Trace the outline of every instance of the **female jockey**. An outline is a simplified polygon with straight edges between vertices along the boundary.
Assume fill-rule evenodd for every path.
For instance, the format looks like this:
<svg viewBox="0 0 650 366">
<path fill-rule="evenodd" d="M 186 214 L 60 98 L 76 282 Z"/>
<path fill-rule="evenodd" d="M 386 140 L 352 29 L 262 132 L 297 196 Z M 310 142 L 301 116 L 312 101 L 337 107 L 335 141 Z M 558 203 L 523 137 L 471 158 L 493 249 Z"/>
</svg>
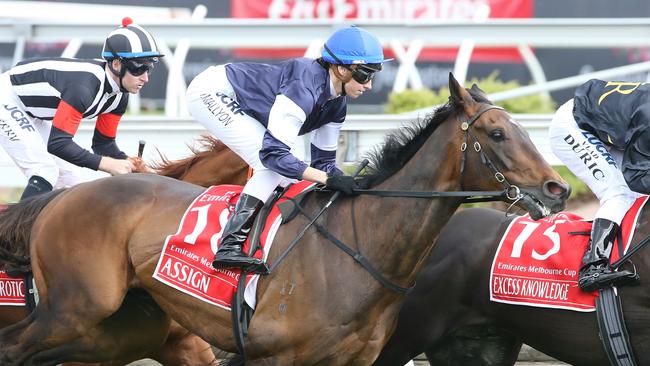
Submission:
<svg viewBox="0 0 650 366">
<path fill-rule="evenodd" d="M 600 201 L 600 207 L 595 216 L 589 245 L 579 273 L 579 286 L 586 292 L 612 285 L 622 285 L 637 280 L 636 274 L 626 270 L 614 271 L 610 268 L 609 259 L 621 221 L 640 193 L 650 195 L 650 128 L 650 85 L 644 83 L 622 82 L 609 82 L 593 79 L 577 88 L 574 98 L 560 107 L 554 116 L 550 129 L 550 140 L 554 152 L 574 174 L 587 184 Z"/>
<path fill-rule="evenodd" d="M 347 111 L 346 96 L 355 99 L 371 88 L 374 75 L 382 69 L 382 63 L 386 62 L 381 45 L 375 37 L 362 28 L 351 26 L 336 31 L 325 43 L 319 59 L 295 58 L 278 64 L 236 63 L 210 67 L 193 80 L 187 90 L 188 109 L 193 116 L 253 168 L 254 174 L 245 186 L 232 215 L 223 229 L 221 241 L 213 263 L 214 268 L 244 268 L 248 271 L 266 273 L 265 262 L 242 253 L 242 246 L 259 210 L 278 185 L 285 185 L 294 178 L 325 184 L 328 188 L 350 194 L 357 185 L 352 177 L 344 175 L 336 166 L 335 160 L 339 132 Z M 290 152 L 298 136 L 311 132 L 311 165 L 309 166 Z"/>
<path fill-rule="evenodd" d="M 113 175 L 132 172 L 134 163 L 116 146 L 115 139 L 118 124 L 128 102 L 128 93 L 138 93 L 148 81 L 148 75 L 161 55 L 152 36 L 144 28 L 132 23 L 131 18 L 124 18 L 122 25 L 110 33 L 104 44 L 102 55 L 105 61 L 58 58 L 29 59 L 21 62 L 0 76 L 0 144 L 29 180 L 21 199 L 52 190 L 53 187 L 71 186 L 81 181 L 80 167 L 104 171 Z M 93 154 L 72 141 L 82 119 L 97 117 L 92 144 Z"/>
</svg>

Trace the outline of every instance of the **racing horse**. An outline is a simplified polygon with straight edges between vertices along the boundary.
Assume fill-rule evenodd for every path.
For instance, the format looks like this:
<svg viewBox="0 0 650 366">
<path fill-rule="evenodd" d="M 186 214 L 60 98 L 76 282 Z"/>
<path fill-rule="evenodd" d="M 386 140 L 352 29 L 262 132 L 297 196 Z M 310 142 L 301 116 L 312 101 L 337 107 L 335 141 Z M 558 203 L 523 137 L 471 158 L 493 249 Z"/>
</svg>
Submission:
<svg viewBox="0 0 650 366">
<path fill-rule="evenodd" d="M 236 352 L 230 312 L 186 295 L 152 278 L 165 236 L 174 232 L 186 208 L 203 190 L 194 185 L 158 175 L 138 174 L 112 177 L 76 186 L 52 197 L 35 219 L 21 221 L 20 227 L 8 227 L 0 218 L 0 247 L 8 254 L 9 266 L 21 267 L 30 253 L 33 274 L 41 293 L 41 302 L 27 319 L 0 331 L 0 362 L 8 364 L 34 363 L 48 364 L 64 355 L 67 344 L 94 327 L 118 308 L 130 288 L 142 288 L 179 324 L 222 350 Z M 248 365 L 324 364 L 333 365 L 366 365 L 372 363 L 392 332 L 404 295 L 383 286 L 346 254 L 311 228 L 277 268 L 258 282 L 256 311 L 252 317 L 244 350 Z M 477 86 L 464 90 L 450 73 L 450 101 L 418 124 L 403 128 L 387 137 L 384 147 L 371 155 L 371 164 L 361 178 L 361 184 L 374 190 L 414 189 L 419 191 L 492 190 L 516 187 L 518 203 L 536 219 L 563 208 L 570 189 L 534 147 L 524 129 L 510 118 L 507 112 L 491 104 Z M 465 197 L 451 196 L 435 199 L 382 197 L 364 195 L 342 197 L 320 216 L 320 224 L 339 240 L 352 244 L 383 277 L 403 290 L 411 285 L 433 246 L 433 239 Z M 301 216 L 280 227 L 268 257 L 272 264 L 298 232 L 303 230 L 309 220 Z M 302 203 L 305 213 L 321 209 L 330 196 L 329 192 L 313 192 Z M 4 211 L 5 216 L 20 216 L 32 202 L 24 201 Z M 17 240 L 25 230 L 31 233 L 30 242 Z"/>
<path fill-rule="evenodd" d="M 101 323 L 94 332 L 90 332 L 68 348 L 68 359 L 91 362 L 106 362 L 111 365 L 126 363 L 143 358 L 150 358 L 166 365 L 208 365 L 217 362 L 209 344 L 194 334 L 187 331 L 167 316 L 146 292 L 140 291 L 129 291 L 119 309 L 112 315 Z M 248 165 L 221 142 L 208 135 L 204 135 L 198 141 L 199 147 L 191 147 L 192 155 L 183 159 L 172 161 L 159 152 L 160 161 L 152 164 L 155 171 L 159 174 L 202 186 L 206 186 L 230 183 L 235 184 L 244 184 L 247 178 Z M 29 312 L 25 306 L 0 306 L 0 329 L 16 323 L 28 316 Z M 143 162 L 139 160 L 135 172 L 144 172 L 148 171 Z"/>
<path fill-rule="evenodd" d="M 574 365 L 610 365 L 600 339 L 595 312 L 582 312 L 515 305 L 490 301 L 489 285 L 492 262 L 501 238 L 513 217 L 506 218 L 502 211 L 484 208 L 474 208 L 461 211 L 454 215 L 439 235 L 435 248 L 417 279 L 417 284 L 412 292 L 407 296 L 399 315 L 397 328 L 374 365 L 402 365 L 419 354 L 425 352 L 432 365 L 483 365 L 497 366 L 514 365 L 523 342 L 561 361 Z M 650 365 L 650 287 L 644 281 L 641 286 L 618 288 L 631 343 L 638 365 Z M 650 234 L 650 207 L 646 204 L 639 216 L 631 247 Z M 644 249 L 631 256 L 642 281 L 650 278 L 650 251 Z"/>
</svg>

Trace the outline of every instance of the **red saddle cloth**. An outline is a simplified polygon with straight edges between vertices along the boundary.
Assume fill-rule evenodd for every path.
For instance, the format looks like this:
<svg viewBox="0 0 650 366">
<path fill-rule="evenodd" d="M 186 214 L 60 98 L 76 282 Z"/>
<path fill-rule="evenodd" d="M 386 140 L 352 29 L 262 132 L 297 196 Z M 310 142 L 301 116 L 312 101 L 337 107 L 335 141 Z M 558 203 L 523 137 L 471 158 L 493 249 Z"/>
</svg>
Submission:
<svg viewBox="0 0 650 366">
<path fill-rule="evenodd" d="M 0 306 L 26 306 L 25 299 L 25 291 L 23 279 L 10 277 L 4 271 L 0 271 Z M 0 203 L 0 210 L 6 209 L 6 206 Z"/>
<path fill-rule="evenodd" d="M 197 197 L 187 209 L 176 233 L 167 237 L 153 277 L 166 284 L 196 298 L 229 310 L 233 296 L 236 290 L 241 271 L 237 269 L 214 269 L 211 265 L 221 234 L 222 229 L 232 212 L 243 187 L 234 185 L 222 185 L 211 187 Z M 314 183 L 303 181 L 291 186 L 271 210 L 260 238 L 261 249 L 255 252 L 254 257 L 266 259 L 273 239 L 281 223 L 281 214 L 277 205 L 311 187 Z M 258 281 L 251 281 L 260 275 L 247 275 L 247 286 Z M 244 252 L 248 251 L 249 246 L 248 239 L 244 246 Z"/>
<path fill-rule="evenodd" d="M 0 306 L 25 306 L 25 293 L 24 280 L 21 278 L 17 278 L 9 277 L 4 271 L 0 271 Z"/>
<path fill-rule="evenodd" d="M 490 297 L 492 301 L 512 304 L 564 309 L 586 312 L 595 311 L 595 302 L 598 292 L 584 293 L 578 286 L 578 272 L 589 241 L 589 235 L 570 234 L 577 232 L 590 232 L 592 223 L 575 214 L 563 212 L 535 222 L 526 215 L 512 221 L 501 240 L 492 264 L 490 284 Z M 621 226 L 625 251 L 629 246 L 639 213 L 648 199 L 648 195 L 639 198 L 625 216 Z M 618 242 L 612 252 L 612 263 L 619 258 Z"/>
</svg>

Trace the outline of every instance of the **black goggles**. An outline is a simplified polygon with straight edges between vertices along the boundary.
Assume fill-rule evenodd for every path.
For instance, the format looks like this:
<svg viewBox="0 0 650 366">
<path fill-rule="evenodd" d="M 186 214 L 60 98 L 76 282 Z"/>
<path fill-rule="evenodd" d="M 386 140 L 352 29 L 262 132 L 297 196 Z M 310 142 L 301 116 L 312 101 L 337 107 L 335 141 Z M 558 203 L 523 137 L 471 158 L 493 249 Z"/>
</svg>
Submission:
<svg viewBox="0 0 650 366">
<path fill-rule="evenodd" d="M 365 84 L 371 81 L 374 77 L 377 71 L 378 70 L 373 70 L 365 67 L 357 66 L 355 69 L 349 68 L 351 70 L 352 74 L 352 78 L 357 82 L 361 84 Z"/>
<path fill-rule="evenodd" d="M 122 60 L 122 64 L 131 75 L 136 76 L 140 76 L 145 73 L 151 73 L 154 68 L 155 61 L 139 62 L 135 60 L 131 59 Z"/>
<path fill-rule="evenodd" d="M 352 71 L 352 78 L 356 81 L 361 84 L 366 84 L 374 78 L 375 74 L 378 70 L 365 67 L 358 65 L 354 70 L 349 66 L 342 65 Z M 343 64 L 343 62 L 328 48 L 326 44 L 323 47 L 332 57 L 338 64 Z M 380 69 L 381 67 L 380 63 L 379 65 Z"/>
</svg>

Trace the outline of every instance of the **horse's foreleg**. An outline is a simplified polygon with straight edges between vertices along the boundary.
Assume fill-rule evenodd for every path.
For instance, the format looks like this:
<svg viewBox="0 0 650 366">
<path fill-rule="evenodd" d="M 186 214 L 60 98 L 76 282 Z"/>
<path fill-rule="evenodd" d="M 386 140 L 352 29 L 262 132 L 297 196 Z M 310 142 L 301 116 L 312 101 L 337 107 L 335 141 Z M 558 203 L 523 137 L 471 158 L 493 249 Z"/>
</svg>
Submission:
<svg viewBox="0 0 650 366">
<path fill-rule="evenodd" d="M 33 355 L 71 340 L 80 335 L 75 326 L 76 322 L 70 320 L 70 318 L 62 314 L 60 315 L 52 312 L 43 306 L 39 305 L 31 315 L 22 321 L 3 329 L 0 333 L 0 364 L 31 364 Z M 36 364 L 56 364 L 59 362 L 48 363 L 46 358 Z"/>
<path fill-rule="evenodd" d="M 122 302 L 126 289 L 124 275 L 116 274 L 112 275 L 110 271 L 106 271 L 105 276 L 100 278 L 80 277 L 67 277 L 47 276 L 52 279 L 46 285 L 47 290 L 42 293 L 41 300 L 34 312 L 22 321 L 0 332 L 0 360 L 10 364 L 16 363 L 21 364 L 36 354 L 43 351 L 56 348 L 92 332 L 99 323 L 117 310 Z M 55 352 L 51 360 L 47 358 L 48 353 L 41 353 L 38 360 L 38 364 L 47 364 L 51 361 L 60 361 L 60 355 Z"/>
</svg>

